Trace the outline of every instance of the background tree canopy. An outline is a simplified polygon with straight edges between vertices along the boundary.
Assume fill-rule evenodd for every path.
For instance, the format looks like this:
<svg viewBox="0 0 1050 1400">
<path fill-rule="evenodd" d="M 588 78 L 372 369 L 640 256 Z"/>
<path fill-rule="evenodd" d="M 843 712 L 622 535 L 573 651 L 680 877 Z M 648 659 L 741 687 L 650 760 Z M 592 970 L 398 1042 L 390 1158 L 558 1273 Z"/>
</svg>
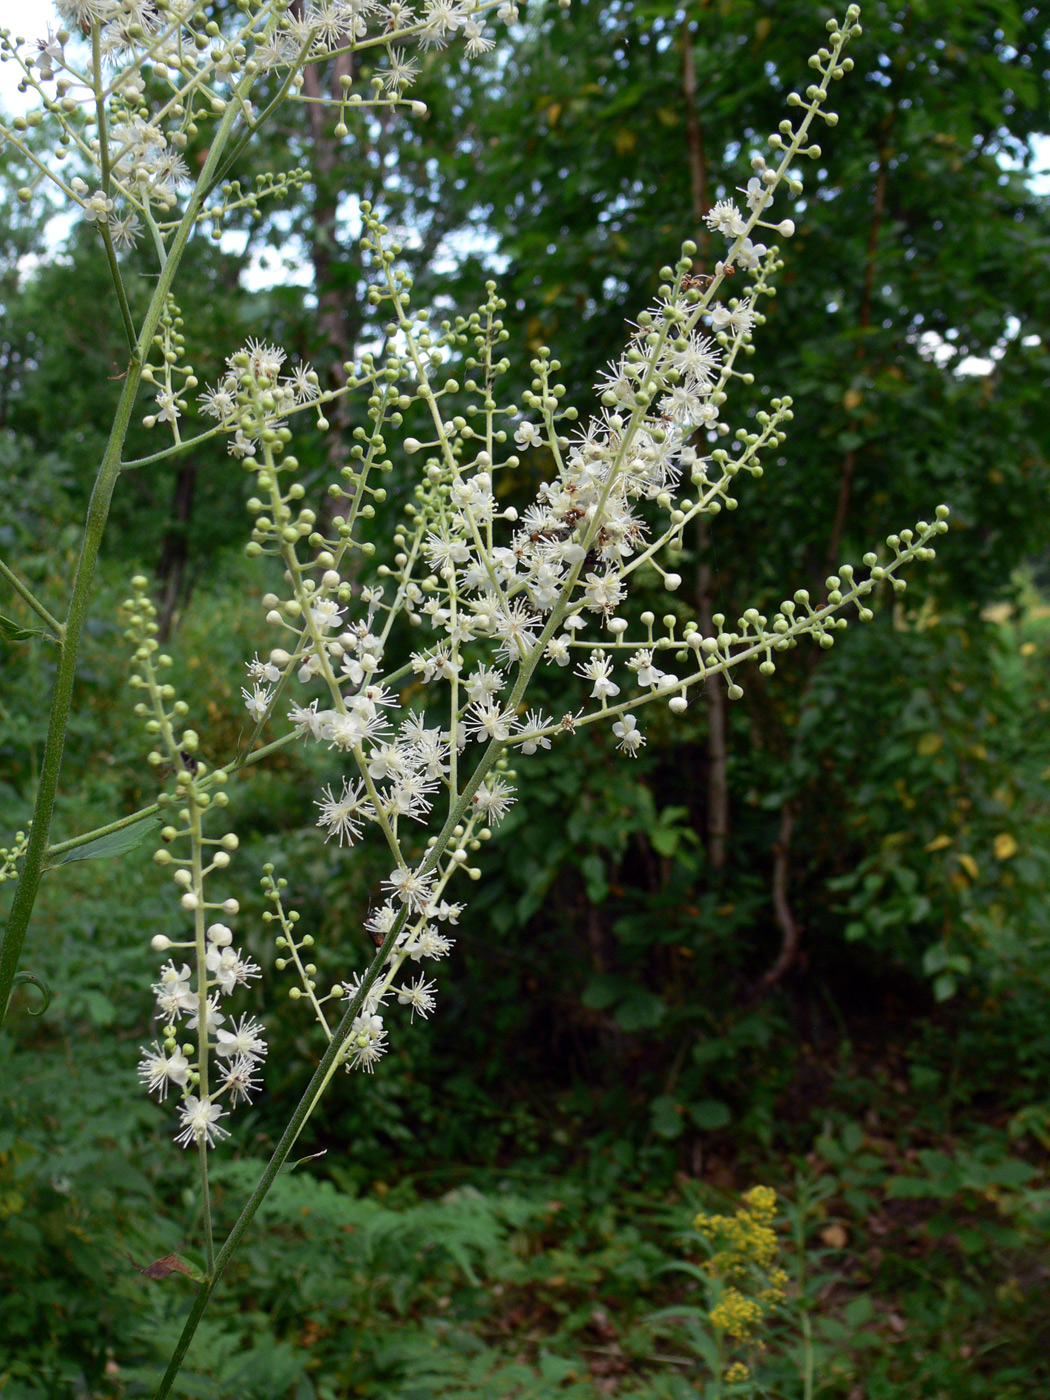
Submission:
<svg viewBox="0 0 1050 1400">
<path fill-rule="evenodd" d="M 780 459 L 681 554 L 682 592 L 640 594 L 636 606 L 713 617 L 776 606 L 786 585 L 822 595 L 825 576 L 944 499 L 954 514 L 936 560 L 829 653 L 799 649 L 732 703 L 719 684 L 681 720 L 652 722 L 645 755 L 629 765 L 602 738 L 533 759 L 480 883 L 439 1016 L 407 1033 L 374 1079 L 342 1081 L 313 1123 L 307 1151 L 329 1155 L 291 1178 L 200 1346 L 198 1395 L 690 1395 L 688 1368 L 662 1363 L 640 1320 L 685 1286 L 659 1274 L 699 1192 L 772 1182 L 794 1202 L 824 1272 L 810 1295 L 826 1350 L 824 1393 L 840 1397 L 1023 1397 L 1047 1391 L 1050 1332 L 1045 1279 L 1050 973 L 1046 586 L 1050 207 L 1030 176 L 1050 106 L 1049 22 L 1041 6 L 928 3 L 867 5 L 852 76 L 834 91 L 840 120 L 807 168 L 797 224 L 732 426 L 788 392 L 796 415 Z M 512 371 L 523 391 L 536 347 L 550 345 L 580 406 L 686 236 L 699 243 L 698 273 L 713 262 L 702 216 L 746 180 L 832 10 L 806 3 L 600 4 L 585 0 L 566 14 L 530 9 L 516 42 L 482 65 L 431 53 L 419 91 L 431 114 L 407 130 L 363 119 L 345 142 L 323 121 L 275 131 L 256 168 L 311 167 L 303 199 L 192 255 L 181 295 L 190 358 L 204 383 L 249 333 L 280 342 L 338 381 L 343 361 L 375 342 L 351 190 L 400 226 L 420 291 L 444 315 L 469 314 L 494 275 L 509 301 Z M 147 1033 L 147 941 L 170 918 L 145 852 L 85 864 L 47 891 L 29 961 L 57 994 L 39 1023 L 20 1016 L 1 1035 L 0 1395 L 136 1395 L 183 1306 L 177 1279 L 146 1285 L 128 1266 L 182 1247 L 197 1208 L 157 1113 L 135 1086 L 134 1049 Z M 243 663 L 259 645 L 263 576 L 244 567 L 242 479 L 219 450 L 128 473 L 118 494 L 71 742 L 57 840 L 151 801 L 150 779 L 128 728 L 116 605 L 135 569 L 155 572 L 175 657 L 191 658 L 210 751 L 222 754 L 240 733 Z M 0 211 L 0 547 L 46 592 L 63 579 L 112 408 L 124 345 L 90 227 L 56 248 L 13 198 Z M 257 868 L 280 849 L 332 977 L 367 953 L 361 925 L 383 863 L 317 845 L 311 760 L 290 751 L 237 789 L 237 827 Z M 51 661 L 45 649 L 1 640 L 0 806 L 12 831 L 30 808 Z M 241 1154 L 261 1156 L 316 1046 L 295 1016 L 266 1014 L 275 1051 Z M 310 284 L 258 286 L 245 270 L 263 246 L 308 268 Z M 340 454 L 345 419 L 298 452 L 315 483 Z M 771 1349 L 778 1395 L 803 1394 L 787 1341 Z M 241 1180 L 235 1160 L 224 1177 L 233 1210 Z M 156 449 L 139 428 L 131 456 Z"/>
</svg>

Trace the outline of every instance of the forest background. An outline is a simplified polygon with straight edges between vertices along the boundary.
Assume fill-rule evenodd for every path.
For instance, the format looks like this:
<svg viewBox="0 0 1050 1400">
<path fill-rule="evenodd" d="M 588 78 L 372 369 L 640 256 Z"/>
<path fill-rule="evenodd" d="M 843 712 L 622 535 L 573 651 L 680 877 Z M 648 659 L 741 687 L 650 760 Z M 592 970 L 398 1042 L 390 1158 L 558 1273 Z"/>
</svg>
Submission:
<svg viewBox="0 0 1050 1400">
<path fill-rule="evenodd" d="M 796 416 L 781 459 L 683 556 L 683 602 L 703 619 L 777 601 L 784 579 L 819 593 L 830 568 L 944 499 L 954 514 L 936 561 L 829 653 L 801 648 L 732 704 L 718 684 L 629 764 L 601 737 L 533 759 L 470 909 L 438 1015 L 403 1035 L 375 1077 L 340 1078 L 303 1140 L 315 1160 L 279 1182 L 197 1342 L 178 1394 L 221 1397 L 681 1397 L 698 1393 L 709 1331 L 697 1322 L 691 1218 L 760 1181 L 779 1193 L 790 1294 L 756 1369 L 778 1397 L 1018 1399 L 1050 1391 L 1050 922 L 1047 545 L 1050 205 L 1033 180 L 1033 145 L 1050 125 L 1049 19 L 1043 6 L 932 2 L 867 5 L 853 79 L 835 92 L 841 121 L 814 167 L 754 361 L 753 403 L 790 391 Z M 368 118 L 338 141 L 327 116 L 275 129 L 240 178 L 302 162 L 313 173 L 299 200 L 189 253 L 183 280 L 188 355 L 205 381 L 250 334 L 311 360 L 327 383 L 377 334 L 364 292 L 355 190 L 402 232 L 423 302 L 469 313 L 494 275 L 509 303 L 511 373 L 526 387 L 530 354 L 551 344 L 581 402 L 686 236 L 707 250 L 703 213 L 745 178 L 748 156 L 776 126 L 824 6 L 733 0 L 681 7 L 582 1 L 567 16 L 535 8 L 489 66 L 430 54 L 417 91 L 431 115 L 393 127 Z M 190 1292 L 179 1274 L 151 1280 L 135 1268 L 192 1241 L 198 1207 L 189 1170 L 136 1081 L 137 1046 L 149 1035 L 150 936 L 170 921 L 146 845 L 110 861 L 79 861 L 45 887 L 25 963 L 54 993 L 41 1018 L 26 987 L 0 1038 L 0 1395 L 9 1400 L 143 1395 L 177 1334 Z M 84 652 L 54 839 L 95 827 L 153 799 L 132 726 L 117 606 L 137 570 L 154 577 L 168 650 L 192 672 L 207 745 L 223 753 L 243 729 L 243 663 L 260 645 L 261 576 L 243 567 L 244 485 L 218 447 L 123 478 Z M 115 398 L 123 335 L 91 228 L 50 229 L 8 192 L 0 203 L 0 544 L 45 599 L 65 583 Z M 290 749 L 239 782 L 232 809 L 253 870 L 283 851 L 295 901 L 341 976 L 384 870 L 315 839 L 315 759 Z M 30 811 L 52 662 L 45 645 L 0 639 L 0 809 L 8 839 Z M 292 1009 L 270 1015 L 267 1088 L 215 1170 L 230 1213 L 320 1049 Z M 339 421 L 297 449 L 314 480 L 340 458 Z M 252 955 L 269 969 L 274 952 L 259 934 Z"/>
</svg>

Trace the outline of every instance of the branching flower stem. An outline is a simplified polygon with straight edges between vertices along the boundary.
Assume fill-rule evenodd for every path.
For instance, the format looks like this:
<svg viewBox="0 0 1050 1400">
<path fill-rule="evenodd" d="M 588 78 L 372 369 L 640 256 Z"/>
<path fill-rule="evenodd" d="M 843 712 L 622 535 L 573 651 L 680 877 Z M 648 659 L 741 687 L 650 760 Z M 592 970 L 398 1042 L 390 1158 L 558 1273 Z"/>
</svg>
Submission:
<svg viewBox="0 0 1050 1400">
<path fill-rule="evenodd" d="M 193 195 L 190 199 L 155 288 L 127 368 L 108 443 L 91 493 L 83 538 L 61 640 L 30 839 L 0 947 L 0 1024 L 6 1017 L 13 984 L 47 860 L 49 839 L 76 675 L 77 660 L 95 568 L 121 464 L 121 457 L 141 378 L 141 374 L 184 251 L 196 221 L 205 189 L 228 141 L 237 110 L 231 102 L 217 128 Z M 246 97 L 257 77 L 254 73 L 243 77 L 240 87 Z"/>
<path fill-rule="evenodd" d="M 404 906 L 365 972 L 259 1180 L 225 1241 L 218 1251 L 195 1300 L 167 1369 L 153 1399 L 164 1400 L 169 1394 L 216 1285 L 246 1231 L 285 1163 L 296 1141 L 339 1063 L 352 1028 L 408 917 L 408 907 Z M 423 875 L 434 869 L 454 830 L 467 812 L 474 793 L 502 753 L 505 744 L 493 738 L 488 744 L 481 759 L 420 868 Z M 522 674 L 514 690 L 523 695 L 528 676 Z"/>
</svg>

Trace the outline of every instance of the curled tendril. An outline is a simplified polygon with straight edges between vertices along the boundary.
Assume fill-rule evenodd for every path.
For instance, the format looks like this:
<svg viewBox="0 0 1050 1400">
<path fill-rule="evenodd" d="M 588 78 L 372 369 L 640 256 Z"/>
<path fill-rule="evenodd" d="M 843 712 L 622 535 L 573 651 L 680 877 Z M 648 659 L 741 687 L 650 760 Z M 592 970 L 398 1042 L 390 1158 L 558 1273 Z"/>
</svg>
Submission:
<svg viewBox="0 0 1050 1400">
<path fill-rule="evenodd" d="M 53 993 L 46 983 L 40 978 L 29 972 L 21 971 L 16 973 L 13 982 L 13 987 L 26 983 L 31 983 L 39 989 L 43 998 L 43 1002 L 40 1008 L 35 1011 L 28 1007 L 29 1014 L 35 1017 L 42 1016 L 50 1005 L 53 998 Z"/>
</svg>

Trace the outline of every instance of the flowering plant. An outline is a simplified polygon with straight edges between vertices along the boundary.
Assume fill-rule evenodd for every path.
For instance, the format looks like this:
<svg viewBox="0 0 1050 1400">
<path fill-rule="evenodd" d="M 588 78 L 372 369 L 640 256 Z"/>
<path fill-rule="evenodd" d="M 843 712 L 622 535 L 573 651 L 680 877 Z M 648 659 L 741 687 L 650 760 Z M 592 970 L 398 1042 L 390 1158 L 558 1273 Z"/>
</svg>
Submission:
<svg viewBox="0 0 1050 1400">
<path fill-rule="evenodd" d="M 27 166 L 21 199 L 49 180 L 97 230 L 130 345 L 127 373 L 92 499 L 67 615 L 60 623 L 5 562 L 0 571 L 60 648 L 50 727 L 32 828 L 4 859 L 18 884 L 0 958 L 0 1004 L 6 1006 L 44 867 L 81 630 L 102 533 L 119 476 L 218 437 L 252 483 L 250 557 L 272 560 L 276 588 L 262 599 L 272 642 L 248 664 L 244 699 L 251 731 L 237 752 L 210 766 L 159 644 L 147 578 L 136 576 L 124 613 L 151 766 L 172 775 L 154 805 L 68 846 L 160 817 L 159 867 L 171 873 L 188 926 L 185 939 L 153 938 L 153 950 L 168 957 L 153 984 L 160 1033 L 141 1053 L 140 1075 L 149 1093 L 176 1100 L 175 1142 L 197 1151 L 204 1206 L 205 1277 L 158 1395 L 167 1395 L 217 1281 L 332 1076 L 341 1068 L 371 1071 L 385 1052 L 394 1002 L 425 1018 L 437 1004 L 431 965 L 449 954 L 464 907 L 455 880 L 481 878 L 475 858 L 514 802 L 515 762 L 602 724 L 629 758 L 646 743 L 640 716 L 654 702 L 679 715 L 719 676 L 736 700 L 746 662 L 771 676 L 778 655 L 808 637 L 825 649 L 880 589 L 904 590 L 903 565 L 932 557 L 931 541 L 947 528 L 945 507 L 831 577 L 822 601 L 799 589 L 769 617 L 750 607 L 733 624 L 717 613 L 708 632 L 679 608 L 662 616 L 628 607 L 634 576 L 655 576 L 673 596 L 686 526 L 738 506 L 737 489 L 785 439 L 792 401 L 782 396 L 733 433 L 726 409 L 760 326 L 782 260 L 765 238 L 792 236 L 791 218 L 772 219 L 775 198 L 802 193 L 795 157 L 820 155 L 811 128 L 838 120 L 826 105 L 830 86 L 853 66 L 843 50 L 859 28 L 854 5 L 810 61 L 820 80 L 787 100 L 801 114 L 770 137 L 772 160 L 755 153 L 741 203 L 724 197 L 706 217 L 726 246 L 710 272 L 698 272 L 690 240 L 597 386 L 594 411 L 568 405 L 557 359 L 541 347 L 522 405 L 500 401 L 509 332 L 495 283 L 477 313 L 437 324 L 413 303 L 401 247 L 368 204 L 361 204 L 373 307 L 386 316 L 384 349 L 344 365 L 345 383 L 331 390 L 281 348 L 254 340 L 230 353 L 221 380 L 203 389 L 186 355 L 175 281 L 190 236 L 203 227 L 217 238 L 232 211 L 302 187 L 306 170 L 261 179 L 250 195 L 228 176 L 260 125 L 286 101 L 328 101 L 339 110 L 338 137 L 350 106 L 422 108 L 406 95 L 417 71 L 403 44 L 435 49 L 459 37 L 472 57 L 492 46 L 485 24 L 495 0 L 427 0 L 420 15 L 399 0 L 298 6 L 242 0 L 225 28 L 192 0 L 61 0 L 63 26 L 31 51 L 7 34 L 2 44 L 41 106 L 0 130 Z M 231 1110 L 258 1091 L 266 1049 L 262 1023 L 223 1009 L 261 970 L 234 943 L 239 900 L 221 888 L 239 839 L 215 824 L 236 771 L 300 740 L 329 749 L 339 770 L 315 799 L 325 840 L 351 847 L 373 828 L 390 861 L 381 900 L 365 924 L 377 948 L 369 966 L 324 988 L 278 872 L 268 865 L 262 881 L 282 971 L 294 973 L 291 999 L 307 1001 L 328 1045 L 242 1215 L 219 1248 L 214 1241 L 208 1190 L 208 1152 L 230 1133 Z M 327 430 L 332 404 L 365 403 L 324 510 L 308 505 L 292 443 L 305 414 Z M 311 66 L 372 48 L 386 59 L 362 94 L 347 76 L 336 99 L 310 97 L 303 76 Z M 157 260 L 156 286 L 141 324 L 132 317 L 118 256 L 143 238 Z M 370 538 L 388 474 L 419 462 L 414 488 L 388 541 Z M 541 452 L 554 468 L 530 502 L 508 503 L 508 475 Z M 150 396 L 142 423 L 166 438 L 154 454 L 126 461 L 125 437 L 140 394 Z M 529 687 L 541 666 L 566 674 L 566 698 L 551 715 L 533 706 Z M 181 153 L 206 130 L 210 141 L 193 185 Z M 42 125 L 57 134 L 50 164 L 24 134 Z M 403 433 L 407 415 L 426 424 L 421 438 Z M 497 17 L 513 25 L 518 10 L 505 1 Z"/>
</svg>

